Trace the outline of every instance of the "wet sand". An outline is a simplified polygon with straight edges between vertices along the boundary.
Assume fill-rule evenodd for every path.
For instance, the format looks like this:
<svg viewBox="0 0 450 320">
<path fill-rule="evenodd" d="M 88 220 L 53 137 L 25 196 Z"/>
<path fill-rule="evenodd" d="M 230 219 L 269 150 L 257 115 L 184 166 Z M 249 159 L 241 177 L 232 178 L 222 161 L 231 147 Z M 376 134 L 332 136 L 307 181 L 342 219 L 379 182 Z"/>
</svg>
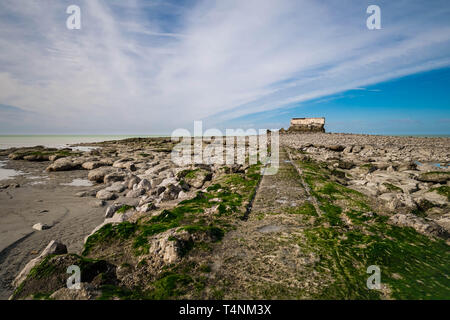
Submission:
<svg viewBox="0 0 450 320">
<path fill-rule="evenodd" d="M 87 170 L 82 170 L 53 173 L 48 173 L 44 171 L 50 162 L 7 161 L 6 157 L 1 157 L 7 162 L 3 168 L 19 170 L 26 174 L 16 176 L 11 179 L 0 181 L 0 185 L 8 185 L 20 184 L 18 188 L 11 187 L 0 190 L 0 299 L 7 299 L 12 292 L 11 282 L 19 271 L 33 258 L 40 253 L 51 240 L 59 240 L 65 244 L 70 252 L 79 252 L 83 245 L 83 239 L 99 224 L 103 221 L 105 208 L 95 206 L 96 198 L 82 198 L 75 196 L 77 192 L 94 189 L 91 187 L 80 187 L 68 185 L 76 179 L 86 180 Z M 32 226 L 38 222 L 53 226 L 49 229 L 41 231 L 34 230 Z"/>
</svg>

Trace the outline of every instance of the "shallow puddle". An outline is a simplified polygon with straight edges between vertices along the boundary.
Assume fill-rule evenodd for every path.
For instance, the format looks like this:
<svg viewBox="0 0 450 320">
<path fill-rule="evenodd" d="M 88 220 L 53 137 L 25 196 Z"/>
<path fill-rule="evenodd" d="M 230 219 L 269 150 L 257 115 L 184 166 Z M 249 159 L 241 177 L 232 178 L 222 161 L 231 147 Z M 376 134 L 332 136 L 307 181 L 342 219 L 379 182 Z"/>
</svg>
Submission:
<svg viewBox="0 0 450 320">
<path fill-rule="evenodd" d="M 94 184 L 90 181 L 85 179 L 75 179 L 70 183 L 62 183 L 61 185 L 67 186 L 84 187 L 92 186 Z"/>
<path fill-rule="evenodd" d="M 6 161 L 0 161 L 0 181 L 3 180 L 7 180 L 19 175 L 24 174 L 24 172 L 19 171 L 12 169 L 7 169 L 1 168 L 6 165 Z"/>
</svg>

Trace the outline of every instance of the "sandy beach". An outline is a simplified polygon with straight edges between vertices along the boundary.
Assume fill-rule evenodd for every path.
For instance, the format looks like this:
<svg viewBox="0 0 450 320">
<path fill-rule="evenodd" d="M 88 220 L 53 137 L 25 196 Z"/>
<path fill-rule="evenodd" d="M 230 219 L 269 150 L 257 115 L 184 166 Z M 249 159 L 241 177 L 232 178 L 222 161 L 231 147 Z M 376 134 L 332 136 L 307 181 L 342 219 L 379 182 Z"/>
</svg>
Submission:
<svg viewBox="0 0 450 320">
<path fill-rule="evenodd" d="M 86 180 L 86 173 L 82 171 L 71 171 L 54 174 L 45 172 L 46 164 L 39 162 L 17 161 L 19 162 L 9 161 L 4 168 L 19 170 L 23 173 L 11 179 L 5 180 L 0 182 L 20 186 L 1 190 L 0 191 L 0 299 L 7 299 L 11 294 L 12 290 L 11 283 L 17 273 L 52 240 L 63 241 L 72 252 L 79 252 L 82 247 L 82 239 L 91 232 L 93 228 L 103 221 L 104 208 L 98 207 L 95 199 L 89 200 L 75 196 L 77 192 L 84 191 L 87 187 L 80 187 L 64 185 L 72 183 L 76 179 Z M 42 223 L 53 227 L 44 231 L 33 230 L 32 226 L 37 223 Z"/>
</svg>

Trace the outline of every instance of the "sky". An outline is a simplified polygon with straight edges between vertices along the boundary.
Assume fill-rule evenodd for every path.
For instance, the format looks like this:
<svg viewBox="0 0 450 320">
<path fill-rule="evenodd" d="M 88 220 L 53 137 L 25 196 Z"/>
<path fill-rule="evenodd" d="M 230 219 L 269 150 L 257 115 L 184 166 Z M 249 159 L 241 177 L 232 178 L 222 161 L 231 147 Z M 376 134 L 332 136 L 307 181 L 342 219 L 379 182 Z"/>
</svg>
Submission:
<svg viewBox="0 0 450 320">
<path fill-rule="evenodd" d="M 287 128 L 291 117 L 325 116 L 327 131 L 379 134 L 450 134 L 450 3 L 446 0 L 401 0 L 391 1 L 369 0 L 187 0 L 183 1 L 141 0 L 1 0 L 0 8 L 0 134 L 170 134 L 174 129 L 185 128 L 192 131 L 194 121 L 203 120 L 205 128 Z M 381 10 L 381 30 L 369 30 L 366 25 L 368 5 L 377 4 Z M 66 26 L 68 5 L 78 5 L 81 10 L 81 30 L 69 30 Z"/>
</svg>

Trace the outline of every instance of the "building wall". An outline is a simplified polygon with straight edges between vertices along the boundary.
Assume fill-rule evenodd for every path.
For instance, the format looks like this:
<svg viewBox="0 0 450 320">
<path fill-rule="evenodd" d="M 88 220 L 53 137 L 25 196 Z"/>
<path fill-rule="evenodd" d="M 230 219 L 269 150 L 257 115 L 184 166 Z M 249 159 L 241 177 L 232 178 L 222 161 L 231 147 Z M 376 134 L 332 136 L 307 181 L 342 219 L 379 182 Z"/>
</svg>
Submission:
<svg viewBox="0 0 450 320">
<path fill-rule="evenodd" d="M 291 125 L 312 125 L 310 124 L 324 125 L 325 123 L 325 118 L 293 118 L 291 121 Z"/>
<path fill-rule="evenodd" d="M 325 124 L 325 118 L 321 117 L 323 118 L 295 118 L 291 119 L 291 125 L 287 132 L 325 132 L 324 126 Z"/>
</svg>

